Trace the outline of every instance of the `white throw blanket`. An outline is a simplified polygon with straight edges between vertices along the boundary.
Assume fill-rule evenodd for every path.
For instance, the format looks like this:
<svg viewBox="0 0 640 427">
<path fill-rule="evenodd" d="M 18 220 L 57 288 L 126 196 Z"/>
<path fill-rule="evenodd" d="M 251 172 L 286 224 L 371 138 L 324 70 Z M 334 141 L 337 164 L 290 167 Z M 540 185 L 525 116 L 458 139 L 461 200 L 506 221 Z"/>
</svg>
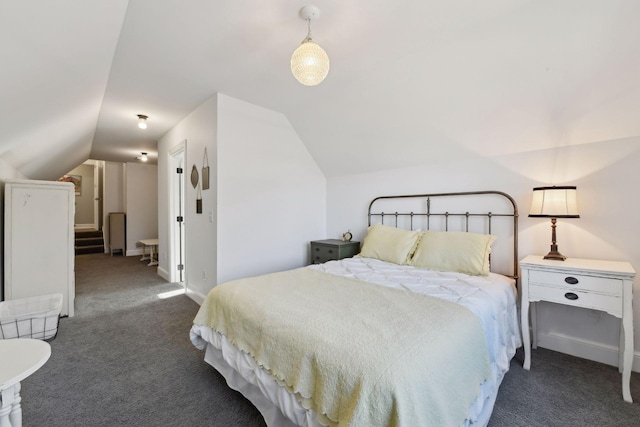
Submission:
<svg viewBox="0 0 640 427">
<path fill-rule="evenodd" d="M 463 423 L 482 383 L 490 374 L 486 343 L 480 322 L 470 311 L 453 303 L 407 291 L 387 288 L 304 268 L 231 282 L 212 289 L 193 323 L 208 326 L 227 336 L 238 348 L 248 353 L 290 391 L 296 394 L 305 407 L 312 407 L 326 425 L 386 426 L 459 425 Z"/>
</svg>

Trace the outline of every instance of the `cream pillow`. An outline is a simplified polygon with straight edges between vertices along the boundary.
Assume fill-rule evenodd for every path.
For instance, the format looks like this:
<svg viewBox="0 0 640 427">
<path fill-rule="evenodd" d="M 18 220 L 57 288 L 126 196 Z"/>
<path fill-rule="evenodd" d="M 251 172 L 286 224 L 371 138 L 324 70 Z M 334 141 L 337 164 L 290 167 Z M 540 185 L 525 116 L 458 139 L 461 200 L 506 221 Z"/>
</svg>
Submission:
<svg viewBox="0 0 640 427">
<path fill-rule="evenodd" d="M 485 276 L 489 274 L 489 255 L 492 243 L 496 240 L 496 236 L 464 232 L 436 232 L 428 231 L 423 234 L 410 264 L 416 267 L 442 271 L 451 271 L 464 273 L 472 275 L 481 275 Z"/>
<path fill-rule="evenodd" d="M 420 236 L 420 232 L 405 230 L 377 223 L 369 227 L 367 236 L 365 238 L 361 249 L 360 256 L 377 259 L 398 264 L 406 264 L 414 250 Z"/>
</svg>

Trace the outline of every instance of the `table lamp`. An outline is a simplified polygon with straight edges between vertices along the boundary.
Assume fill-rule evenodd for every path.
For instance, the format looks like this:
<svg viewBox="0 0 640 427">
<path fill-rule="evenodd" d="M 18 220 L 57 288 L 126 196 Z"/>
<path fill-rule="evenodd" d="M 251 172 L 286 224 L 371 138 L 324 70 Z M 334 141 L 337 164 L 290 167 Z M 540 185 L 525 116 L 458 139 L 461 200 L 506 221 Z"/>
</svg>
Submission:
<svg viewBox="0 0 640 427">
<path fill-rule="evenodd" d="M 556 238 L 556 226 L 557 218 L 580 218 L 577 206 L 577 191 L 575 186 L 552 186 L 550 187 L 539 187 L 533 188 L 533 195 L 531 209 L 528 217 L 547 218 L 551 218 L 552 236 L 551 250 L 543 259 L 548 259 L 564 261 L 567 257 L 559 253 Z"/>
</svg>

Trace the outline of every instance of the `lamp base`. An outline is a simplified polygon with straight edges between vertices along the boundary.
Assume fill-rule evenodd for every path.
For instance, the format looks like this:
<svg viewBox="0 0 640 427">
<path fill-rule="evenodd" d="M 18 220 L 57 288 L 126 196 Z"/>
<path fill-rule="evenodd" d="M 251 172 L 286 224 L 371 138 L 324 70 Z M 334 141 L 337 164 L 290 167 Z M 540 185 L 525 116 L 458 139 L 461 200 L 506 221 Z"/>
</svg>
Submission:
<svg viewBox="0 0 640 427">
<path fill-rule="evenodd" d="M 558 252 L 558 250 L 557 245 L 556 245 L 551 244 L 551 249 L 549 253 L 542 258 L 545 259 L 549 259 L 553 260 L 564 261 L 567 257 Z"/>
</svg>

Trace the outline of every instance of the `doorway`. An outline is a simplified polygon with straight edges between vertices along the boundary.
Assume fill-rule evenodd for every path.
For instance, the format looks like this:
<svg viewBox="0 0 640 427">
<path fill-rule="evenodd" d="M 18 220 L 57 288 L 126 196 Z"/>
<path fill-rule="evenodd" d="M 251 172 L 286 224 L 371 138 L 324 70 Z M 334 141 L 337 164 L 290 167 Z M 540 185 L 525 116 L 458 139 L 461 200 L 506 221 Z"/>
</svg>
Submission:
<svg viewBox="0 0 640 427">
<path fill-rule="evenodd" d="M 86 229 L 98 231 L 102 228 L 101 214 L 102 206 L 102 188 L 101 186 L 102 178 L 101 174 L 104 162 L 89 159 L 64 175 L 58 180 L 75 183 L 75 206 L 74 225 L 76 229 Z"/>
</svg>

